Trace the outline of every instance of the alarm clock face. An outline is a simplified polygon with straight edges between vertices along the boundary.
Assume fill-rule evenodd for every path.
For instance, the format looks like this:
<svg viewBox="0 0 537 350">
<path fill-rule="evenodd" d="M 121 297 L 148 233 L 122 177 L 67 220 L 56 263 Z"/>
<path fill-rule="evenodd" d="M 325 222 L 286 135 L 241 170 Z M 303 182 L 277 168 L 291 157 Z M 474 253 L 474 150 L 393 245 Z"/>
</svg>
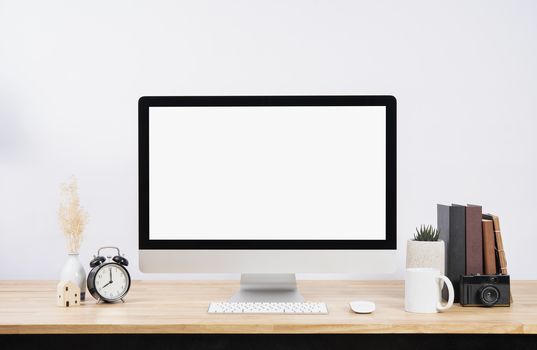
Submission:
<svg viewBox="0 0 537 350">
<path fill-rule="evenodd" d="M 130 276 L 123 266 L 113 263 L 109 263 L 101 266 L 94 276 L 95 290 L 104 301 L 116 301 L 122 298 L 127 292 L 130 286 Z"/>
</svg>

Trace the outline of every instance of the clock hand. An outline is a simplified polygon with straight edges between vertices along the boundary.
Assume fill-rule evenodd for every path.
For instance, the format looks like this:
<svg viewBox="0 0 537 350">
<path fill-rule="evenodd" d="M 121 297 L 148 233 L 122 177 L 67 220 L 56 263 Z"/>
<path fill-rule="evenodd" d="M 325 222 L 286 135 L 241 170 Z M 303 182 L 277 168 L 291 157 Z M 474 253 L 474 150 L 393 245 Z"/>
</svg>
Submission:
<svg viewBox="0 0 537 350">
<path fill-rule="evenodd" d="M 103 288 L 104 288 L 113 282 L 111 281 L 109 282 L 102 287 Z"/>
<path fill-rule="evenodd" d="M 111 268 L 109 268 L 110 278 L 110 283 L 114 282 L 113 281 L 112 276 L 112 272 Z"/>
</svg>

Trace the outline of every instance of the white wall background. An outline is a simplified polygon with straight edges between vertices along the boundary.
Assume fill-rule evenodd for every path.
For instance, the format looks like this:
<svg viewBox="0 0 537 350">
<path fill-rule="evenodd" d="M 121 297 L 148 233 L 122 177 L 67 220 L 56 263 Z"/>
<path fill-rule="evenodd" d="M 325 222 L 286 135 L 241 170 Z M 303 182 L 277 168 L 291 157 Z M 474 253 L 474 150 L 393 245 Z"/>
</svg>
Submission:
<svg viewBox="0 0 537 350">
<path fill-rule="evenodd" d="M 398 219 L 399 269 L 395 275 L 350 277 L 402 278 L 406 243 L 416 225 L 436 222 L 436 202 L 478 203 L 501 216 L 510 269 L 514 279 L 537 278 L 535 267 L 537 192 L 537 1 L 397 1 L 331 1 L 51 1 L 0 1 L 0 279 L 56 279 L 65 258 L 65 243 L 56 223 L 60 183 L 74 174 L 78 177 L 82 202 L 91 216 L 81 254 L 84 265 L 99 245 L 118 244 L 131 260 L 134 278 L 210 278 L 215 276 L 142 275 L 137 269 L 137 100 L 141 95 L 274 94 L 394 94 L 398 99 Z"/>
</svg>

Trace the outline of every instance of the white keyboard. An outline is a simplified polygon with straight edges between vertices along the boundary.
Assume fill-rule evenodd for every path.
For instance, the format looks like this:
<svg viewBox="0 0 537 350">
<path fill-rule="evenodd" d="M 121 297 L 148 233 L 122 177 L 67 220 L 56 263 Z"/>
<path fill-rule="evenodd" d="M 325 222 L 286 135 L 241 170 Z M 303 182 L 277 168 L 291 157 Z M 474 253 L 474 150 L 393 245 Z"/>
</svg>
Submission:
<svg viewBox="0 0 537 350">
<path fill-rule="evenodd" d="M 208 313 L 231 314 L 231 313 L 268 314 L 328 314 L 328 310 L 325 303 L 317 302 L 292 302 L 288 303 L 282 302 L 212 302 L 209 307 Z"/>
</svg>

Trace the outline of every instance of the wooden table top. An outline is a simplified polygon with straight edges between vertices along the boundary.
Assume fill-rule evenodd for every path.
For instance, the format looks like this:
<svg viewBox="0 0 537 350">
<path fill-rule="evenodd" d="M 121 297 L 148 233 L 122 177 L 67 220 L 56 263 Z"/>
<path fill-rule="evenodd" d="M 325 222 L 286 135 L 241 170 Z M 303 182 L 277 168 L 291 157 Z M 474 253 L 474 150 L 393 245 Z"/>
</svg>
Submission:
<svg viewBox="0 0 537 350">
<path fill-rule="evenodd" d="M 413 314 L 404 312 L 404 281 L 299 281 L 299 290 L 308 301 L 320 301 L 328 303 L 329 315 L 295 315 L 207 314 L 208 302 L 225 300 L 238 289 L 238 281 L 134 281 L 125 303 L 113 304 L 97 304 L 89 294 L 84 304 L 78 307 L 62 308 L 55 305 L 55 281 L 0 281 L 0 334 L 47 333 L 268 333 L 526 333 L 537 334 L 537 281 L 512 281 L 512 292 L 515 302 L 511 307 L 480 308 L 455 306 L 445 313 L 429 314 Z M 348 303 L 352 300 L 370 300 L 376 302 L 377 310 L 368 316 L 351 313 Z"/>
</svg>

